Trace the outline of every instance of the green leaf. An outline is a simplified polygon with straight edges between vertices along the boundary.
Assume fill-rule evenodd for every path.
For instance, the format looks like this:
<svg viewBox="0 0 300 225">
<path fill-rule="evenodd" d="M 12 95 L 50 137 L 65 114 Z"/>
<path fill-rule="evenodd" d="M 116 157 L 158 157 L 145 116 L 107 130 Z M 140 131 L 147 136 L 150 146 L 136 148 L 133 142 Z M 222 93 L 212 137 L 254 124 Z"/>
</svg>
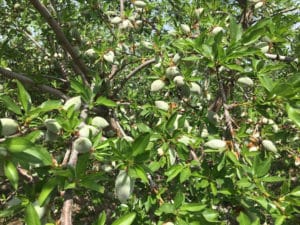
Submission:
<svg viewBox="0 0 300 225">
<path fill-rule="evenodd" d="M 13 137 L 15 138 L 10 138 L 5 140 L 2 144 L 3 144 L 5 148 L 7 148 L 9 152 L 14 153 L 21 152 L 29 148 L 34 145 L 32 142 L 27 139 L 23 137 Z"/>
<path fill-rule="evenodd" d="M 217 211 L 212 209 L 208 209 L 203 212 L 202 213 L 202 214 L 207 221 L 210 222 L 217 222 L 217 219 L 219 215 Z"/>
<path fill-rule="evenodd" d="M 145 134 L 141 134 L 137 139 L 136 138 L 132 145 L 133 152 L 132 153 L 133 156 L 136 156 L 143 153 L 145 151 L 150 140 L 150 133 L 143 133 Z"/>
<path fill-rule="evenodd" d="M 174 207 L 177 209 L 184 203 L 185 199 L 185 197 L 183 193 L 181 192 L 183 191 L 178 191 L 175 196 L 174 201 Z"/>
<path fill-rule="evenodd" d="M 296 197 L 300 197 L 300 186 L 299 186 L 295 188 L 288 194 Z"/>
<path fill-rule="evenodd" d="M 25 211 L 25 220 L 26 224 L 35 225 L 41 225 L 41 223 L 38 215 L 34 207 L 31 203 L 29 203 L 26 208 Z"/>
<path fill-rule="evenodd" d="M 271 158 L 268 158 L 264 160 L 261 160 L 259 156 L 257 156 L 256 158 L 255 156 L 254 165 L 253 163 L 254 175 L 257 177 L 261 177 L 265 175 L 269 172 L 271 165 Z"/>
<path fill-rule="evenodd" d="M 166 173 L 165 171 L 165 175 L 168 177 L 167 182 L 171 181 L 172 180 L 180 173 L 182 169 L 182 165 L 180 165 L 176 164 L 178 165 L 173 165 Z"/>
<path fill-rule="evenodd" d="M 16 191 L 18 187 L 19 175 L 18 177 L 18 172 L 15 165 L 10 161 L 6 161 L 4 164 L 4 173 L 5 175 L 8 179 L 14 188 Z"/>
<path fill-rule="evenodd" d="M 31 159 L 29 162 L 43 165 L 44 166 L 48 166 L 52 165 L 52 158 L 50 154 L 47 149 L 44 148 L 39 146 L 33 146 L 29 149 L 27 149 L 23 152 L 21 153 L 24 154 L 29 155 Z"/>
<path fill-rule="evenodd" d="M 104 210 L 98 217 L 97 221 L 92 225 L 105 225 L 106 219 L 106 214 Z"/>
<path fill-rule="evenodd" d="M 118 105 L 113 101 L 112 100 L 105 98 L 107 97 L 101 96 L 97 98 L 96 103 L 98 105 L 103 105 L 109 107 L 115 107 Z"/>
<path fill-rule="evenodd" d="M 38 198 L 38 202 L 42 207 L 46 201 L 51 193 L 58 184 L 58 180 L 55 178 L 50 178 L 47 183 L 44 184 L 42 188 L 42 190 Z"/>
<path fill-rule="evenodd" d="M 172 114 L 172 115 L 167 122 L 166 127 L 169 131 L 170 130 L 174 129 L 174 124 L 176 120 L 177 116 L 177 113 L 176 112 Z"/>
<path fill-rule="evenodd" d="M 258 77 L 260 81 L 260 82 L 265 89 L 270 92 L 271 92 L 273 88 L 275 85 L 274 81 L 267 75 L 265 74 L 260 74 Z"/>
<path fill-rule="evenodd" d="M 136 216 L 136 213 L 134 212 L 130 213 L 129 213 L 120 217 L 120 218 L 113 222 L 112 225 L 128 225 L 132 224 L 132 223 L 134 220 Z"/>
<path fill-rule="evenodd" d="M 15 101 L 8 96 L 6 95 L 0 95 L 0 101 L 4 104 L 5 108 L 6 108 L 14 113 L 18 115 L 22 115 L 21 109 L 15 102 Z"/>
<path fill-rule="evenodd" d="M 286 178 L 274 176 L 269 176 L 271 177 L 264 177 L 259 179 L 260 181 L 265 182 L 281 182 L 286 180 Z"/>
<path fill-rule="evenodd" d="M 191 171 L 189 167 L 186 167 L 181 171 L 180 176 L 180 183 L 182 183 L 190 178 L 191 174 Z"/>
<path fill-rule="evenodd" d="M 233 43 L 239 41 L 241 39 L 243 31 L 242 27 L 240 23 L 239 24 L 237 23 L 235 18 L 231 16 L 230 19 L 230 39 Z"/>
<path fill-rule="evenodd" d="M 275 95 L 284 97 L 288 97 L 292 96 L 296 94 L 296 89 L 293 88 L 293 86 L 287 83 L 283 83 L 281 82 L 277 84 L 276 84 L 274 88 L 272 90 L 271 94 L 275 94 Z"/>
<path fill-rule="evenodd" d="M 250 219 L 245 213 L 241 212 L 240 213 L 238 217 L 237 216 L 237 221 L 238 221 L 240 225 L 250 225 L 252 224 Z"/>
<path fill-rule="evenodd" d="M 176 210 L 174 204 L 169 203 L 165 203 L 161 205 L 155 212 L 155 214 L 159 216 L 163 214 L 174 214 Z"/>
<path fill-rule="evenodd" d="M 278 215 L 280 216 L 277 216 L 275 221 L 275 225 L 282 225 L 286 219 L 287 217 L 283 215 Z"/>
<path fill-rule="evenodd" d="M 148 179 L 145 171 L 141 166 L 137 165 L 133 166 L 135 167 L 130 167 L 129 169 L 129 173 L 131 177 L 135 178 L 139 178 L 143 181 L 141 182 L 148 183 Z"/>
<path fill-rule="evenodd" d="M 236 64 L 225 64 L 223 65 L 231 70 L 239 71 L 240 72 L 244 72 L 244 67 L 241 66 Z"/>
<path fill-rule="evenodd" d="M 29 94 L 21 83 L 22 82 L 16 81 L 18 89 L 18 93 L 19 101 L 20 101 L 22 105 L 24 110 L 26 113 L 30 111 L 31 107 L 31 98 Z"/>
<path fill-rule="evenodd" d="M 186 203 L 188 204 L 183 204 L 180 208 L 181 211 L 198 212 L 201 211 L 206 208 L 207 208 L 207 206 L 201 203 Z"/>
<path fill-rule="evenodd" d="M 289 119 L 291 119 L 299 128 L 300 126 L 300 109 L 293 108 L 291 105 L 287 104 L 286 108 L 288 115 Z"/>
</svg>

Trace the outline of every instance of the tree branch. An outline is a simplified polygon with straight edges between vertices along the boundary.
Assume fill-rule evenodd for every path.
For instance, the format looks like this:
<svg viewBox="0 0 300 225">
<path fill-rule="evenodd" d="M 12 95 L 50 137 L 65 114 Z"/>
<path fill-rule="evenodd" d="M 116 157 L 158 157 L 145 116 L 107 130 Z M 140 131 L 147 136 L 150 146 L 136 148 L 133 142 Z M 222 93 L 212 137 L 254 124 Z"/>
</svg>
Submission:
<svg viewBox="0 0 300 225">
<path fill-rule="evenodd" d="M 113 94 L 114 97 L 124 86 L 131 77 L 132 77 L 141 70 L 149 65 L 150 65 L 156 61 L 156 59 L 154 58 L 151 59 L 146 61 L 140 65 L 132 71 L 120 82 L 120 86 L 116 88 Z"/>
<path fill-rule="evenodd" d="M 57 22 L 50 14 L 47 8 L 43 5 L 37 0 L 30 0 L 31 3 L 44 18 L 55 33 L 58 40 L 61 44 L 64 49 L 69 53 L 75 63 L 82 73 L 80 73 L 84 83 L 87 85 L 89 85 L 87 78 L 88 74 L 88 70 L 86 66 L 82 60 L 81 60 L 79 55 L 67 39 L 60 26 Z"/>
<path fill-rule="evenodd" d="M 69 98 L 69 97 L 62 92 L 56 89 L 46 85 L 40 84 L 36 84 L 34 81 L 23 74 L 16 73 L 6 69 L 0 67 L 0 74 L 4 75 L 3 76 L 11 78 L 16 79 L 25 83 L 33 86 L 44 91 L 59 97 L 65 100 Z"/>
</svg>

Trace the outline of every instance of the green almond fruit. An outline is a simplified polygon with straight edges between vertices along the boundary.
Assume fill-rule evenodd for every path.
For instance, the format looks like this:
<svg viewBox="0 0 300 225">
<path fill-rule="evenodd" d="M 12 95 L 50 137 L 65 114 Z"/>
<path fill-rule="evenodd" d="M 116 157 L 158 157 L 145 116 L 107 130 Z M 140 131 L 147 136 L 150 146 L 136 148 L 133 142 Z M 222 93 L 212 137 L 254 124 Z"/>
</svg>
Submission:
<svg viewBox="0 0 300 225">
<path fill-rule="evenodd" d="M 177 66 L 171 66 L 167 68 L 166 71 L 166 76 L 171 77 L 171 76 L 175 76 L 180 74 L 179 70 Z"/>
<path fill-rule="evenodd" d="M 99 132 L 99 131 L 96 127 L 89 125 L 85 125 L 81 128 L 80 128 L 79 132 L 79 136 L 82 137 L 86 137 L 87 139 L 90 135 L 91 134 L 93 136 L 97 135 Z"/>
<path fill-rule="evenodd" d="M 44 122 L 45 125 L 48 131 L 49 131 L 56 134 L 59 133 L 62 127 L 61 126 L 55 119 L 46 119 Z"/>
<path fill-rule="evenodd" d="M 107 121 L 107 120 L 102 117 L 98 116 L 96 117 L 94 117 L 91 122 L 91 126 L 92 125 L 100 129 L 103 129 L 109 126 L 110 125 Z"/>
<path fill-rule="evenodd" d="M 119 199 L 121 203 L 125 203 L 132 193 L 133 192 L 134 184 L 134 179 L 133 179 L 129 176 L 125 170 L 121 170 L 118 175 L 115 182 L 115 189 L 117 198 Z"/>
<path fill-rule="evenodd" d="M 114 58 L 115 56 L 113 51 L 111 51 L 107 52 L 107 53 L 103 55 L 104 60 L 110 63 L 113 63 L 114 62 Z"/>
<path fill-rule="evenodd" d="M 159 79 L 157 80 L 156 80 L 152 82 L 150 90 L 151 92 L 155 92 L 161 90 L 165 85 L 164 81 L 163 81 Z"/>
<path fill-rule="evenodd" d="M 84 137 L 80 137 L 76 139 L 73 144 L 73 149 L 77 151 L 79 153 L 85 153 L 90 151 L 92 147 L 92 143 L 88 138 Z"/>
<path fill-rule="evenodd" d="M 201 94 L 201 88 L 197 83 L 193 82 L 192 81 L 190 88 L 190 92 L 198 94 Z"/>
<path fill-rule="evenodd" d="M 18 130 L 19 125 L 18 125 L 17 121 L 14 120 L 9 118 L 1 118 L 0 121 L 0 126 L 1 124 L 0 128 L 1 136 L 9 136 L 15 134 Z"/>
<path fill-rule="evenodd" d="M 136 0 L 138 1 L 134 1 L 134 5 L 139 8 L 143 8 L 147 5 L 144 1 Z"/>
<path fill-rule="evenodd" d="M 121 17 L 117 16 L 115 17 L 113 17 L 110 21 L 110 23 L 114 24 L 118 24 L 121 23 L 122 19 Z"/>
<path fill-rule="evenodd" d="M 63 108 L 64 110 L 68 110 L 70 107 L 74 105 L 74 110 L 76 111 L 80 109 L 81 105 L 81 97 L 79 96 L 75 96 L 77 97 L 73 97 L 67 100 L 64 105 Z"/>
<path fill-rule="evenodd" d="M 214 34 L 215 35 L 219 33 L 220 32 L 224 32 L 224 28 L 219 26 L 215 26 L 217 27 L 214 27 L 212 31 L 211 30 L 212 34 Z"/>
<path fill-rule="evenodd" d="M 204 144 L 204 146 L 208 147 L 212 149 L 221 149 L 226 147 L 226 142 L 222 140 L 218 139 L 213 139 L 209 141 Z"/>
<path fill-rule="evenodd" d="M 184 77 L 182 76 L 175 76 L 173 80 L 176 86 L 181 86 L 185 84 Z"/>
<path fill-rule="evenodd" d="M 268 140 L 264 140 L 263 139 L 262 144 L 265 149 L 274 153 L 277 153 L 278 152 L 276 147 L 272 141 Z"/>
<path fill-rule="evenodd" d="M 252 87 L 254 84 L 253 80 L 251 78 L 247 77 L 241 77 L 236 81 L 239 83 L 243 85 Z"/>
<path fill-rule="evenodd" d="M 168 111 L 169 109 L 169 104 L 167 102 L 161 101 L 155 101 L 155 104 L 157 108 L 161 110 Z"/>
<path fill-rule="evenodd" d="M 189 31 L 191 31 L 189 26 L 186 24 L 182 24 L 180 25 L 183 32 L 187 34 L 191 32 Z"/>
<path fill-rule="evenodd" d="M 59 136 L 58 135 L 57 133 L 54 133 L 48 130 L 47 130 L 45 134 L 45 141 L 48 142 L 53 142 L 57 140 Z"/>
</svg>

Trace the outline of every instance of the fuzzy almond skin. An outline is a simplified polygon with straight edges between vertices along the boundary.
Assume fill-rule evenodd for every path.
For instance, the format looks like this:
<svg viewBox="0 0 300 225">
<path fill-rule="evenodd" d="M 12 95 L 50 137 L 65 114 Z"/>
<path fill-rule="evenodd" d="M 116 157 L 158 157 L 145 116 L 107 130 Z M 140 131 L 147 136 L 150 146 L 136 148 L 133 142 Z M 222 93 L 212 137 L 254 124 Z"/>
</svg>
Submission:
<svg viewBox="0 0 300 225">
<path fill-rule="evenodd" d="M 15 134 L 18 130 L 19 125 L 18 125 L 17 121 L 14 120 L 9 118 L 1 118 L 0 121 L 1 125 L 1 129 L 0 131 L 1 131 L 0 135 L 3 136 L 9 136 Z"/>
<path fill-rule="evenodd" d="M 162 80 L 158 79 L 158 80 L 153 81 L 151 85 L 150 91 L 153 92 L 155 92 L 161 90 L 165 85 L 165 84 Z"/>
<path fill-rule="evenodd" d="M 47 129 L 48 130 L 53 133 L 58 134 L 61 129 L 61 125 L 54 119 L 46 119 L 44 122 L 45 125 Z"/>
<path fill-rule="evenodd" d="M 91 122 L 91 126 L 92 125 L 100 129 L 103 129 L 109 126 L 109 124 L 106 119 L 102 118 L 104 117 L 96 116 L 98 117 L 94 117 Z"/>
<path fill-rule="evenodd" d="M 129 176 L 125 170 L 121 170 L 118 175 L 115 182 L 115 189 L 117 198 L 121 201 L 119 202 L 125 203 L 132 193 L 133 191 L 134 184 L 134 180 Z"/>
<path fill-rule="evenodd" d="M 86 125 L 82 127 L 79 131 L 79 135 L 80 137 L 84 137 L 88 138 L 91 132 L 92 137 L 93 136 L 94 136 L 98 134 L 99 132 L 99 130 L 95 127 L 90 125 Z"/>
<path fill-rule="evenodd" d="M 209 141 L 204 144 L 205 146 L 210 148 L 213 149 L 221 149 L 226 147 L 226 142 L 222 140 L 218 139 L 213 139 Z"/>
<path fill-rule="evenodd" d="M 89 152 L 92 147 L 92 143 L 91 142 L 88 138 L 84 137 L 80 137 L 78 138 L 74 141 L 73 146 L 74 150 L 75 150 L 79 153 L 84 153 Z"/>
<path fill-rule="evenodd" d="M 64 110 L 68 110 L 70 107 L 74 105 L 74 110 L 76 111 L 80 109 L 81 105 L 81 100 L 80 96 L 75 96 L 77 97 L 73 97 L 67 100 L 64 105 L 63 108 Z"/>
<path fill-rule="evenodd" d="M 161 110 L 168 111 L 169 109 L 169 104 L 167 102 L 161 101 L 155 101 L 155 104 L 157 108 Z"/>
<path fill-rule="evenodd" d="M 252 79 L 248 77 L 241 77 L 236 81 L 239 83 L 243 85 L 245 85 L 251 87 L 255 84 L 254 83 Z"/>
<path fill-rule="evenodd" d="M 276 147 L 272 141 L 268 140 L 264 140 L 263 139 L 262 144 L 265 149 L 274 153 L 277 153 L 278 152 Z"/>
<path fill-rule="evenodd" d="M 134 4 L 136 7 L 143 8 L 147 5 L 146 4 L 144 1 L 136 0 L 138 1 L 134 1 Z"/>
</svg>

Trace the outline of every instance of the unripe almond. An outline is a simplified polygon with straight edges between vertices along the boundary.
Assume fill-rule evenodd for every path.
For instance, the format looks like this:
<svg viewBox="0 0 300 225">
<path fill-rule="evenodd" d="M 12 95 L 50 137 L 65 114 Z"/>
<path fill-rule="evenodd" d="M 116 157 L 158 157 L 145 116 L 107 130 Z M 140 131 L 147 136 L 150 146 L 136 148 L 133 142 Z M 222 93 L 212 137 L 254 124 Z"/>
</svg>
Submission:
<svg viewBox="0 0 300 225">
<path fill-rule="evenodd" d="M 134 5 L 139 8 L 143 8 L 147 5 L 144 1 L 136 0 L 138 1 L 134 1 Z"/>
<path fill-rule="evenodd" d="M 194 11 L 197 17 L 201 17 L 199 16 L 203 13 L 204 9 L 205 8 L 196 8 L 198 9 L 194 9 L 196 10 Z"/>
<path fill-rule="evenodd" d="M 3 147 L 0 146 L 0 158 L 2 156 L 3 157 L 7 156 L 7 149 Z"/>
<path fill-rule="evenodd" d="M 134 184 L 134 179 L 133 179 L 129 176 L 125 170 L 121 170 L 118 175 L 115 182 L 115 189 L 117 198 L 121 201 L 119 202 L 125 203 L 132 193 L 133 192 Z"/>
<path fill-rule="evenodd" d="M 19 125 L 18 125 L 17 121 L 14 120 L 9 118 L 1 118 L 0 121 L 1 127 L 0 125 L 1 136 L 9 136 L 15 134 L 18 130 Z"/>
<path fill-rule="evenodd" d="M 273 142 L 269 140 L 264 140 L 263 139 L 262 144 L 265 149 L 274 153 L 277 153 L 277 149 Z"/>
<path fill-rule="evenodd" d="M 80 137 L 84 137 L 88 138 L 90 135 L 91 134 L 93 136 L 97 135 L 99 132 L 99 131 L 96 127 L 89 125 L 84 125 L 79 131 L 79 135 Z"/>
<path fill-rule="evenodd" d="M 92 143 L 91 142 L 88 138 L 84 137 L 80 137 L 76 139 L 73 144 L 73 149 L 77 151 L 79 153 L 85 153 L 90 151 L 92 147 Z"/>
<path fill-rule="evenodd" d="M 91 56 L 92 56 L 96 53 L 94 49 L 92 48 L 91 48 L 86 51 L 85 52 L 86 55 Z"/>
<path fill-rule="evenodd" d="M 241 77 L 236 81 L 239 83 L 243 85 L 250 86 L 251 88 L 254 84 L 253 80 L 251 78 L 247 77 Z"/>
<path fill-rule="evenodd" d="M 216 34 L 217 34 L 222 31 L 223 32 L 224 32 L 224 28 L 219 26 L 216 26 L 216 28 L 215 26 L 211 32 L 213 32 L 211 33 L 215 35 Z"/>
<path fill-rule="evenodd" d="M 173 80 L 176 86 L 181 86 L 185 84 L 184 79 L 184 77 L 182 76 L 175 76 Z"/>
<path fill-rule="evenodd" d="M 109 124 L 103 117 L 97 116 L 98 117 L 94 117 L 91 122 L 92 125 L 100 129 L 103 129 L 109 126 Z"/>
<path fill-rule="evenodd" d="M 126 136 L 128 135 L 125 136 L 122 138 L 128 142 L 132 142 L 135 140 L 130 136 Z"/>
<path fill-rule="evenodd" d="M 166 71 L 166 75 L 169 76 L 174 76 L 179 75 L 180 72 L 179 71 L 177 66 L 171 66 L 167 68 Z"/>
<path fill-rule="evenodd" d="M 56 134 L 60 132 L 61 128 L 61 125 L 54 119 L 46 119 L 44 122 L 45 125 L 48 131 L 49 131 Z"/>
<path fill-rule="evenodd" d="M 222 140 L 218 139 L 213 139 L 209 141 L 204 144 L 204 146 L 214 149 L 221 149 L 226 147 L 226 142 Z"/>
<path fill-rule="evenodd" d="M 115 17 L 114 17 L 109 21 L 113 24 L 117 24 L 121 23 L 122 20 L 121 17 L 117 16 Z"/>
<path fill-rule="evenodd" d="M 155 104 L 157 108 L 161 110 L 168 111 L 169 107 L 169 104 L 167 102 L 161 101 L 155 101 Z"/>
<path fill-rule="evenodd" d="M 33 206 L 38 215 L 38 216 L 40 219 L 45 215 L 46 211 L 46 207 L 44 206 L 40 206 L 38 202 L 39 201 L 35 201 L 33 204 Z"/>
<path fill-rule="evenodd" d="M 129 29 L 134 27 L 130 20 L 126 19 L 124 20 L 123 20 L 121 24 L 120 23 L 119 28 L 124 30 Z"/>
<path fill-rule="evenodd" d="M 152 82 L 150 91 L 155 92 L 161 90 L 165 85 L 164 81 L 163 81 L 159 79 L 157 80 L 156 80 Z"/>
<path fill-rule="evenodd" d="M 115 56 L 113 51 L 111 51 L 107 52 L 107 53 L 103 55 L 104 60 L 110 63 L 113 63 L 114 62 L 114 58 Z"/>
<path fill-rule="evenodd" d="M 190 91 L 194 93 L 201 94 L 201 89 L 199 85 L 197 83 L 193 82 L 191 84 Z"/>
<path fill-rule="evenodd" d="M 53 142 L 57 140 L 59 136 L 58 135 L 58 134 L 52 132 L 48 130 L 47 130 L 45 134 L 45 142 Z"/>
<path fill-rule="evenodd" d="M 183 31 L 183 32 L 187 34 L 191 32 L 189 31 L 191 31 L 189 26 L 186 24 L 181 24 L 181 28 Z"/>
<path fill-rule="evenodd" d="M 68 110 L 70 107 L 74 105 L 74 110 L 76 111 L 80 109 L 81 105 L 81 100 L 80 96 L 75 96 L 77 97 L 73 97 L 67 100 L 64 105 L 63 108 L 64 110 Z"/>
<path fill-rule="evenodd" d="M 257 2 L 254 7 L 256 9 L 257 9 L 263 6 L 264 4 L 264 2 L 262 1 L 258 2 Z"/>
<path fill-rule="evenodd" d="M 153 44 L 151 42 L 147 41 L 142 41 L 141 43 L 143 47 L 147 48 L 148 49 L 153 49 Z"/>
<path fill-rule="evenodd" d="M 177 52 L 173 57 L 172 62 L 173 60 L 173 63 L 177 64 L 181 58 L 179 54 Z"/>
</svg>

